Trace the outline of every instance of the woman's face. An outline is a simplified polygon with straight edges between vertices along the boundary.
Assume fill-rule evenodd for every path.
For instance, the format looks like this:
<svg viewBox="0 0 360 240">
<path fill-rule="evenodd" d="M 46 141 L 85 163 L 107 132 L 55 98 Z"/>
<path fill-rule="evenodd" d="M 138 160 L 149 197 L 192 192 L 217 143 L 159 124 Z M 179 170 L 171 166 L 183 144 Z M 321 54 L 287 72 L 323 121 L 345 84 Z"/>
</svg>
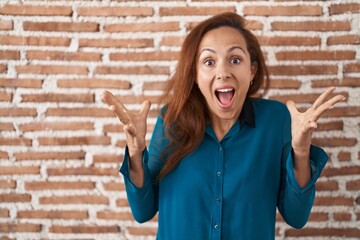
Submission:
<svg viewBox="0 0 360 240">
<path fill-rule="evenodd" d="M 201 40 L 197 56 L 197 83 L 200 90 L 205 98 L 213 120 L 231 120 L 235 122 L 239 116 L 251 82 L 256 72 L 256 65 L 252 66 L 245 39 L 239 31 L 230 27 L 220 27 L 206 33 Z"/>
</svg>

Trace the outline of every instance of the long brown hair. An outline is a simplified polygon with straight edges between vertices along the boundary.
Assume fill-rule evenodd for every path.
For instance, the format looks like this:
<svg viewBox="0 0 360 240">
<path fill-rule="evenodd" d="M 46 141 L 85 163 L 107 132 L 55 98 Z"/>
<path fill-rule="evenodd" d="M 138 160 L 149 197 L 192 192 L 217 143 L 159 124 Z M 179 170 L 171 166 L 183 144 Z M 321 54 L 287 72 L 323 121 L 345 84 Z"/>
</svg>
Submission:
<svg viewBox="0 0 360 240">
<path fill-rule="evenodd" d="M 160 179 L 174 169 L 184 157 L 195 150 L 201 142 L 204 136 L 206 123 L 208 123 L 210 119 L 206 101 L 196 83 L 196 78 L 197 74 L 196 70 L 197 54 L 200 43 L 205 33 L 217 28 L 225 26 L 231 27 L 238 30 L 247 42 L 247 49 L 250 55 L 251 63 L 257 63 L 257 70 L 252 83 L 246 95 L 251 96 L 259 91 L 260 87 L 264 87 L 264 95 L 269 87 L 269 75 L 259 43 L 255 36 L 245 27 L 245 19 L 235 13 L 222 13 L 199 23 L 186 37 L 182 45 L 178 63 L 175 73 L 170 79 L 169 84 L 164 94 L 164 101 L 167 106 L 164 112 L 164 121 L 166 132 L 166 136 L 171 141 L 162 154 L 164 165 L 158 177 Z"/>
</svg>

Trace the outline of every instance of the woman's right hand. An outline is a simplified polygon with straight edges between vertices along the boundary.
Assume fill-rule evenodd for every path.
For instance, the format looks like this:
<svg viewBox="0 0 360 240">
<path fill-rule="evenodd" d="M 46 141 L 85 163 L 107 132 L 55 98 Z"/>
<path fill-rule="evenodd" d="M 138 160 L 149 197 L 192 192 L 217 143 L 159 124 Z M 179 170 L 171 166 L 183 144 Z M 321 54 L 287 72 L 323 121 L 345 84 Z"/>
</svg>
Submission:
<svg viewBox="0 0 360 240">
<path fill-rule="evenodd" d="M 125 133 L 126 137 L 127 145 L 129 152 L 130 160 L 130 175 L 138 175 L 142 175 L 143 170 L 142 163 L 142 154 L 146 146 L 146 142 L 145 138 L 147 131 L 147 124 L 146 122 L 148 113 L 151 105 L 150 101 L 144 101 L 141 109 L 138 113 L 134 113 L 128 110 L 113 94 L 108 91 L 104 91 L 102 95 L 102 100 L 108 105 L 110 110 L 115 114 L 123 125 L 123 129 Z M 135 179 L 131 176 L 131 177 L 135 184 Z M 142 183 L 141 179 L 138 180 Z M 136 176 L 133 177 L 137 178 Z"/>
</svg>

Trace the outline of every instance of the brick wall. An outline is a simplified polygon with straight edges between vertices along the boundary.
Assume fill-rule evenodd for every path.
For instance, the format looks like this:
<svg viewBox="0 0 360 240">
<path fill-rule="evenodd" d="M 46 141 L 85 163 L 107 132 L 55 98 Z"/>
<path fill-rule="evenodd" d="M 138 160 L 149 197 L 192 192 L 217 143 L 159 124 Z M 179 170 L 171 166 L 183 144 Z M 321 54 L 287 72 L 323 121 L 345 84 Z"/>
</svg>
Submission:
<svg viewBox="0 0 360 240">
<path fill-rule="evenodd" d="M 0 5 L 0 215 L 0 239 L 153 239 L 157 228 L 156 219 L 141 225 L 134 222 L 127 202 L 122 179 L 117 171 L 125 143 L 123 134 L 117 120 L 100 100 L 102 90 L 107 89 L 120 96 L 130 109 L 138 109 L 145 97 L 154 103 L 149 120 L 149 137 L 157 114 L 156 105 L 166 80 L 173 71 L 181 42 L 188 31 L 199 21 L 222 11 L 233 11 L 247 17 L 249 28 L 260 38 L 272 76 L 272 89 L 266 97 L 283 101 L 293 99 L 304 109 L 328 86 L 338 85 L 337 92 L 343 93 L 347 100 L 326 113 L 314 135 L 314 144 L 324 147 L 331 157 L 317 185 L 318 192 L 310 219 L 304 230 L 294 230 L 287 226 L 279 215 L 276 229 L 277 239 L 327 239 L 331 237 L 353 239 L 360 237 L 360 78 L 360 2 L 356 0 L 335 1 L 297 1 L 275 0 L 263 1 L 161 0 L 153 1 L 127 0 L 31 1 L 0 1 L 11 3 Z"/>
</svg>

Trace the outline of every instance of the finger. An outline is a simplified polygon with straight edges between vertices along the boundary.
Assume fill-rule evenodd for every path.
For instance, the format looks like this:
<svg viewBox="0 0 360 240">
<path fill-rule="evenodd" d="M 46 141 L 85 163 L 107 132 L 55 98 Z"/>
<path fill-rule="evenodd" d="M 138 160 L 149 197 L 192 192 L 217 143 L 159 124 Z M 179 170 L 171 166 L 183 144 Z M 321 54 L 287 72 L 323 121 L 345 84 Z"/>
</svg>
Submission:
<svg viewBox="0 0 360 240">
<path fill-rule="evenodd" d="M 124 124 L 125 124 L 129 123 L 130 115 L 129 117 L 128 111 L 124 105 L 111 93 L 108 91 L 104 91 L 101 99 L 109 105 L 109 109 L 115 113 L 120 121 Z"/>
<path fill-rule="evenodd" d="M 313 104 L 312 106 L 314 108 L 312 109 L 316 109 L 325 102 L 326 98 L 328 98 L 328 97 L 335 89 L 335 87 L 331 87 L 329 88 L 319 96 Z"/>
<path fill-rule="evenodd" d="M 298 113 L 298 111 L 295 105 L 294 101 L 290 100 L 289 99 L 286 104 L 289 111 L 292 116 Z"/>
<path fill-rule="evenodd" d="M 128 125 L 124 125 L 123 128 L 124 132 L 128 134 L 133 137 L 137 136 L 136 135 L 136 130 L 133 126 L 126 124 Z"/>
<path fill-rule="evenodd" d="M 140 112 L 140 116 L 143 118 L 147 118 L 147 116 L 149 112 L 151 106 L 151 102 L 147 100 L 145 100 L 142 105 Z"/>
<path fill-rule="evenodd" d="M 320 117 L 326 110 L 331 108 L 337 103 L 341 101 L 343 101 L 347 99 L 342 95 L 337 95 L 335 96 L 324 103 L 318 107 L 315 111 L 312 119 L 313 121 L 317 121 Z"/>
</svg>

